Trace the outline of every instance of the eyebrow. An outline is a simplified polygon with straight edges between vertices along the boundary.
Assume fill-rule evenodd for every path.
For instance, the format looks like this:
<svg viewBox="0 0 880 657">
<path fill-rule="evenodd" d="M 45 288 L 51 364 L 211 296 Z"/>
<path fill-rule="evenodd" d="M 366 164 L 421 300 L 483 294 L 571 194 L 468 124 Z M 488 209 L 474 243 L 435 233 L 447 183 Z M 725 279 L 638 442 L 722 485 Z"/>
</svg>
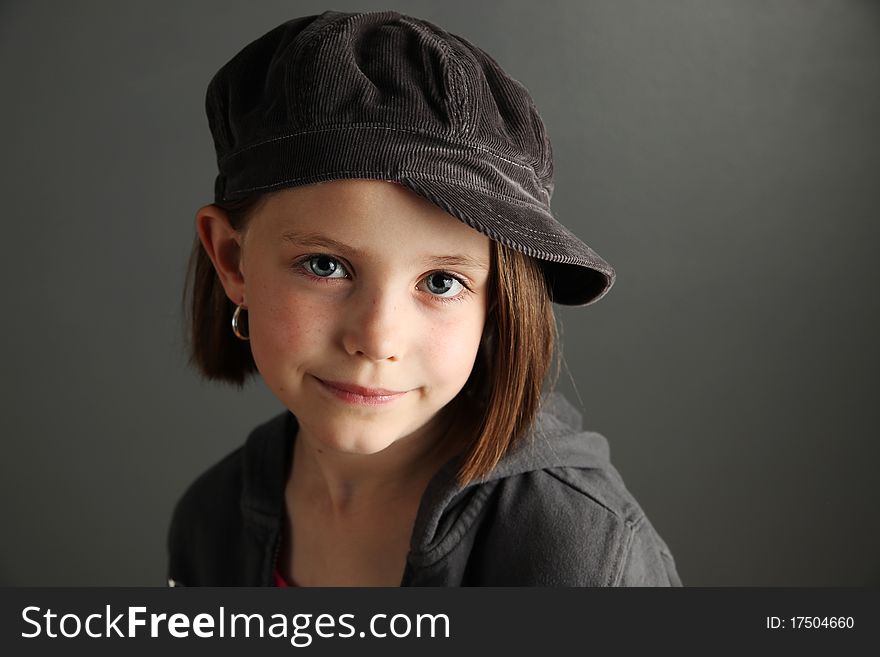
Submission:
<svg viewBox="0 0 880 657">
<path fill-rule="evenodd" d="M 363 257 L 365 252 L 318 233 L 310 232 L 306 233 L 294 231 L 287 231 L 281 234 L 281 240 L 301 246 L 316 247 L 323 247 L 348 257 Z M 462 254 L 439 256 L 441 255 L 427 256 L 424 261 L 435 265 L 448 266 L 463 266 L 488 271 L 488 264 L 474 257 Z"/>
<path fill-rule="evenodd" d="M 307 233 L 292 231 L 285 231 L 282 235 L 282 240 L 299 246 L 316 247 L 326 248 L 341 254 L 348 256 L 364 256 L 363 252 L 360 250 L 333 239 L 320 234 L 311 232 Z"/>
</svg>

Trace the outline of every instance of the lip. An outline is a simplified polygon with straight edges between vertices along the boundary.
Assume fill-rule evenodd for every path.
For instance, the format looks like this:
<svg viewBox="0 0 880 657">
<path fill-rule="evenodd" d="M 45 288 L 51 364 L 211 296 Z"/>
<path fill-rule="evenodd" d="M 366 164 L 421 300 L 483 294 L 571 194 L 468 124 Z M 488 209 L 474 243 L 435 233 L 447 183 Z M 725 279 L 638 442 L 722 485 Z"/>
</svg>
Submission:
<svg viewBox="0 0 880 657">
<path fill-rule="evenodd" d="M 392 402 L 406 395 L 408 391 L 398 391 L 381 388 L 370 388 L 348 383 L 326 380 L 314 377 L 325 389 L 332 393 L 338 398 L 350 403 L 359 404 L 378 405 Z"/>
</svg>

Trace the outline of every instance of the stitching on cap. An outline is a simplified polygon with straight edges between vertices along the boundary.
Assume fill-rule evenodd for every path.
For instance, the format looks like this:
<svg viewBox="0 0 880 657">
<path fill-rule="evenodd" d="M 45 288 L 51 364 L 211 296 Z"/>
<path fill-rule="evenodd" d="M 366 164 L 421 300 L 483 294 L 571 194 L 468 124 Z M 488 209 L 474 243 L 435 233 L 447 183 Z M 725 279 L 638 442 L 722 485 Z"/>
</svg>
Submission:
<svg viewBox="0 0 880 657">
<path fill-rule="evenodd" d="M 332 30 L 338 32 L 345 23 L 351 19 L 352 15 L 345 15 L 345 12 L 328 11 L 334 15 L 324 17 L 325 24 L 308 36 L 308 40 L 299 47 L 300 53 L 313 53 L 322 44 L 324 35 Z M 306 93 L 311 93 L 311 86 L 302 94 L 297 94 L 293 104 L 296 109 L 297 117 L 309 116 L 304 105 Z M 316 60 L 315 56 L 309 56 L 306 61 L 310 79 L 315 80 L 316 76 Z M 237 153 L 232 153 L 223 158 L 222 163 Z"/>
<path fill-rule="evenodd" d="M 558 245 L 566 244 L 565 240 L 560 239 L 553 234 L 526 227 L 519 227 L 514 224 L 510 224 L 507 228 L 525 237 L 529 237 L 528 233 L 532 233 L 539 236 L 543 241 Z M 523 232 L 524 230 L 529 232 Z"/>
<path fill-rule="evenodd" d="M 528 203 L 519 199 L 500 194 L 492 190 L 479 186 L 468 184 L 468 188 L 482 192 L 488 196 L 520 206 L 536 210 L 546 215 L 546 209 L 538 205 Z M 227 192 L 227 196 L 263 190 L 309 179 L 320 179 L 323 174 L 313 174 L 275 182 L 270 184 L 245 188 L 241 188 Z M 425 180 L 449 183 L 455 185 L 461 185 L 461 180 L 415 171 L 408 170 L 396 172 L 398 176 L 406 176 L 413 175 Z M 361 175 L 374 176 L 378 174 L 374 171 L 352 170 L 335 170 L 327 174 L 333 176 L 340 174 L 356 177 Z"/>
<path fill-rule="evenodd" d="M 217 162 L 221 166 L 232 158 L 248 150 L 273 142 L 304 135 L 326 132 L 368 129 L 381 129 L 391 131 L 428 136 L 442 139 L 454 145 L 458 145 L 486 152 L 512 165 L 523 169 L 532 176 L 538 187 L 542 187 L 533 168 L 529 165 L 510 159 L 494 150 L 476 142 L 471 142 L 455 139 L 450 139 L 448 135 L 443 133 L 384 125 L 385 124 L 349 124 L 333 125 L 325 127 L 291 133 L 266 139 L 260 142 L 255 143 L 228 154 Z"/>
<path fill-rule="evenodd" d="M 444 46 L 448 49 L 451 61 L 455 62 L 455 66 L 452 70 L 452 74 L 450 78 L 457 77 L 461 96 L 455 95 L 459 111 L 461 112 L 460 125 L 467 125 L 470 119 L 470 115 L 467 110 L 469 98 L 467 92 L 466 78 L 464 74 L 464 66 L 458 52 L 451 48 L 444 41 Z"/>
<path fill-rule="evenodd" d="M 518 198 L 499 193 L 494 190 L 468 182 L 466 188 L 482 192 L 486 195 L 496 199 L 505 201 L 515 205 L 535 210 L 543 214 L 548 214 L 547 208 L 523 200 Z M 462 186 L 462 180 L 443 176 L 437 174 L 414 171 L 406 171 L 399 174 L 404 175 L 412 174 L 423 180 L 448 183 L 457 186 Z"/>
<path fill-rule="evenodd" d="M 443 37 L 437 33 L 436 28 L 420 20 L 405 16 L 401 16 L 401 23 L 422 31 L 423 35 L 426 30 L 434 38 L 435 42 L 443 52 L 446 58 L 446 65 L 450 72 L 448 78 L 453 95 L 453 101 L 450 106 L 459 125 L 463 125 L 467 119 L 466 106 L 467 95 L 465 86 L 460 86 L 455 79 L 459 73 L 459 68 L 452 65 L 458 57 Z"/>
</svg>

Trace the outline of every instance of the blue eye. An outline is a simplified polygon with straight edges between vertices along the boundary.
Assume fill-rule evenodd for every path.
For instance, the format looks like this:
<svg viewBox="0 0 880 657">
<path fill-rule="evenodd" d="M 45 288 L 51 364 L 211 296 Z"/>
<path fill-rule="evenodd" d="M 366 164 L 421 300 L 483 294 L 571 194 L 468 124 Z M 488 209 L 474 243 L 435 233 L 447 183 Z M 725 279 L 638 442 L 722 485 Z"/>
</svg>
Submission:
<svg viewBox="0 0 880 657">
<path fill-rule="evenodd" d="M 310 273 L 322 278 L 346 278 L 346 273 L 344 268 L 338 261 L 331 257 L 324 255 L 316 255 L 308 258 L 303 262 Z"/>
<path fill-rule="evenodd" d="M 433 294 L 440 296 L 445 296 L 451 289 L 456 293 L 449 296 L 455 297 L 464 287 L 462 283 L 456 278 L 443 272 L 436 272 L 426 277 L 429 291 Z"/>
</svg>

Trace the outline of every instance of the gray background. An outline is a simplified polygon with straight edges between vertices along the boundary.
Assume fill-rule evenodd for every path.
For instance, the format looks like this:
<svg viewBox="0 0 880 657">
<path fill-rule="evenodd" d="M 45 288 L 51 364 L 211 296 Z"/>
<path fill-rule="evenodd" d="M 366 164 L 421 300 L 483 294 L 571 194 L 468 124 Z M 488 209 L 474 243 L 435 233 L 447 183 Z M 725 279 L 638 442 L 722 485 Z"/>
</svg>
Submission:
<svg viewBox="0 0 880 657">
<path fill-rule="evenodd" d="M 204 111 L 204 91 L 212 74 L 244 45 L 288 18 L 324 11 L 394 8 L 429 20 L 483 47 L 530 89 L 550 131 L 556 162 L 555 213 L 619 270 L 610 296 L 586 309 L 559 308 L 567 367 L 558 387 L 584 410 L 587 426 L 609 437 L 614 464 L 672 549 L 686 585 L 877 585 L 880 581 L 877 475 L 878 249 L 880 201 L 880 3 L 866 1 L 726 0 L 499 2 L 152 2 L 6 2 L 0 8 L 3 245 L 2 416 L 0 583 L 19 585 L 164 585 L 165 535 L 172 506 L 192 478 L 242 442 L 249 429 L 282 409 L 259 381 L 242 390 L 202 382 L 184 363 L 180 297 L 197 207 L 211 200 L 216 165 Z"/>
</svg>

